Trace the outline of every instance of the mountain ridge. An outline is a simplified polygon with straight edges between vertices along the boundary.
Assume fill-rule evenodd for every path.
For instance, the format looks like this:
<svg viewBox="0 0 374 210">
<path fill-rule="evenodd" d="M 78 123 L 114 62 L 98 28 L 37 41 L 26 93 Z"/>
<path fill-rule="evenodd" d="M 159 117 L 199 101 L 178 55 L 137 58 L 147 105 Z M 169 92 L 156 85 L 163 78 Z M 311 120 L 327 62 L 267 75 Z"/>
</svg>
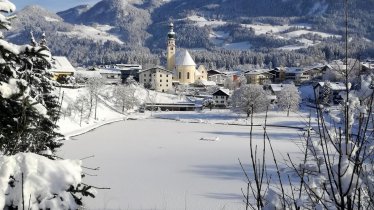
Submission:
<svg viewBox="0 0 374 210">
<path fill-rule="evenodd" d="M 342 4 L 331 0 L 317 0 L 312 3 L 306 0 L 282 0 L 277 6 L 272 6 L 276 0 L 264 0 L 260 2 L 252 0 L 208 0 L 204 1 L 198 0 L 181 1 L 177 0 L 166 1 L 162 0 L 103 0 L 94 5 L 81 5 L 55 14 L 43 8 L 31 6 L 16 13 L 18 17 L 14 22 L 12 31 L 7 32 L 7 36 L 17 43 L 24 43 L 29 41 L 29 31 L 34 31 L 37 36 L 44 32 L 49 36 L 49 43 L 54 52 L 63 55 L 67 55 L 76 64 L 91 65 L 96 63 L 137 62 L 134 57 L 141 57 L 143 63 L 163 63 L 166 43 L 167 26 L 171 18 L 175 23 L 175 30 L 177 34 L 177 47 L 182 48 L 197 49 L 219 54 L 226 50 L 243 50 L 263 53 L 284 54 L 288 52 L 277 52 L 281 49 L 297 54 L 308 54 L 312 53 L 320 55 L 326 49 L 340 51 L 340 49 L 332 49 L 338 46 L 344 31 L 344 24 Z M 374 20 L 374 15 L 365 11 L 369 11 L 373 5 L 365 6 L 360 2 L 351 7 L 358 10 L 351 13 L 350 34 L 356 40 L 360 40 L 360 45 L 368 43 L 364 55 L 371 55 L 374 36 L 374 27 L 367 23 Z M 243 64 L 250 61 L 235 61 Z M 332 54 L 339 57 L 340 53 L 337 52 Z M 307 50 L 311 47 L 316 48 Z"/>
</svg>

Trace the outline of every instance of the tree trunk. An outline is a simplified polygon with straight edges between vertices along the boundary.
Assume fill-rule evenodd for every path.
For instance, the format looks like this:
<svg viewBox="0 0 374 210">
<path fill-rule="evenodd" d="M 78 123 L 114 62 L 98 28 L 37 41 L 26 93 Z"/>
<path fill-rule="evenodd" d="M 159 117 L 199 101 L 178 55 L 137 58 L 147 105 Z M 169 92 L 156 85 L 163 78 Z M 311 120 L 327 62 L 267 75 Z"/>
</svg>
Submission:
<svg viewBox="0 0 374 210">
<path fill-rule="evenodd" d="M 94 118 L 96 121 L 97 117 L 97 106 L 98 96 L 96 96 L 95 101 L 95 114 Z"/>
<path fill-rule="evenodd" d="M 81 110 L 80 117 L 80 127 L 81 127 L 83 115 L 83 111 L 84 107 L 83 108 L 84 102 L 82 102 L 82 106 L 80 112 Z"/>
</svg>

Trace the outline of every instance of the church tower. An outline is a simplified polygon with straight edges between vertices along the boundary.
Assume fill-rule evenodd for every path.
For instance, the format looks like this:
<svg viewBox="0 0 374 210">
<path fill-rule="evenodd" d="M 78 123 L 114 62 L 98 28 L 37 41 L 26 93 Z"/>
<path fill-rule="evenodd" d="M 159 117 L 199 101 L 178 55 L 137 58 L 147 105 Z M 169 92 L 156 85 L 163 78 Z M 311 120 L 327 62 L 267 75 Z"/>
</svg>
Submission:
<svg viewBox="0 0 374 210">
<path fill-rule="evenodd" d="M 170 21 L 169 28 L 167 46 L 167 70 L 174 71 L 175 67 L 175 58 L 176 50 L 175 39 L 174 24 L 171 22 Z"/>
</svg>

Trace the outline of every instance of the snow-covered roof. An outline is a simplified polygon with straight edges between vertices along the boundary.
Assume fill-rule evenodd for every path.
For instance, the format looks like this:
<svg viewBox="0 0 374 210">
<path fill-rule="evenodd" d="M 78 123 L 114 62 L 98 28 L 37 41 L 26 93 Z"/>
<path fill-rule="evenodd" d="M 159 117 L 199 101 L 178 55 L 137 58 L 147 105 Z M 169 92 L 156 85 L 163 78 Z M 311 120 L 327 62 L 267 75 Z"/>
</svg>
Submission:
<svg viewBox="0 0 374 210">
<path fill-rule="evenodd" d="M 56 56 L 52 57 L 52 69 L 51 67 L 50 71 L 55 72 L 67 72 L 74 73 L 76 71 L 75 69 L 66 57 L 62 56 Z"/>
<path fill-rule="evenodd" d="M 176 58 L 176 65 L 179 66 L 196 66 L 196 64 L 187 50 L 183 50 L 183 51 L 177 53 Z"/>
<path fill-rule="evenodd" d="M 100 78 L 102 77 L 99 71 L 94 71 L 78 70 L 80 71 L 76 71 L 74 75 L 76 76 L 74 77 L 90 78 Z"/>
<path fill-rule="evenodd" d="M 307 71 L 303 68 L 299 67 L 286 67 L 285 70 L 287 73 L 296 73 L 294 74 L 300 73 L 304 73 L 302 72 Z"/>
<path fill-rule="evenodd" d="M 254 69 L 256 70 L 252 70 L 245 72 L 245 74 L 254 75 L 266 73 L 270 73 L 268 72 L 272 70 L 270 69 Z"/>
<path fill-rule="evenodd" d="M 157 66 L 155 67 L 154 67 L 140 71 L 139 72 L 139 73 L 148 72 L 146 71 L 151 71 L 153 73 L 157 70 L 159 70 L 164 71 L 168 73 L 173 74 L 173 72 L 162 67 L 158 66 Z"/>
<path fill-rule="evenodd" d="M 97 70 L 101 73 L 99 74 L 121 74 L 121 70 L 119 69 L 110 68 L 110 69 L 105 68 L 105 69 L 100 68 L 100 69 Z"/>
<path fill-rule="evenodd" d="M 228 89 L 221 88 L 223 89 L 220 89 L 213 93 L 212 95 L 214 95 L 219 92 L 220 92 L 220 91 L 229 96 L 230 94 L 230 90 Z"/>
<path fill-rule="evenodd" d="M 277 92 L 281 91 L 284 87 L 292 85 L 290 84 L 270 84 L 270 87 L 273 92 Z"/>
<path fill-rule="evenodd" d="M 362 66 L 368 69 L 374 69 L 374 63 L 372 63 L 366 62 L 368 63 L 362 63 Z"/>
<path fill-rule="evenodd" d="M 214 86 L 217 84 L 213 81 L 200 80 L 203 85 L 206 86 Z"/>
<path fill-rule="evenodd" d="M 340 82 L 330 82 L 330 86 L 332 90 L 346 90 L 346 85 L 344 83 Z M 320 82 L 316 85 L 318 86 L 318 85 L 322 87 L 325 85 L 325 82 Z"/>
</svg>

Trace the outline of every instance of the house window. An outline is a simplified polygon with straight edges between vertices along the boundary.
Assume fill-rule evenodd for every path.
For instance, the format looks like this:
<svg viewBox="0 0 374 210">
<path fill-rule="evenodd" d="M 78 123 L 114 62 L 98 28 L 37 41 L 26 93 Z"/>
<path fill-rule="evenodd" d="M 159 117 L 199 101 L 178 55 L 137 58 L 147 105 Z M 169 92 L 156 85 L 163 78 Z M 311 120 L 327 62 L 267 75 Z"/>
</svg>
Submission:
<svg viewBox="0 0 374 210">
<path fill-rule="evenodd" d="M 181 72 L 179 72 L 179 79 L 181 79 Z"/>
<path fill-rule="evenodd" d="M 187 79 L 190 79 L 190 74 L 191 73 L 187 72 Z"/>
<path fill-rule="evenodd" d="M 144 74 L 144 77 L 146 77 L 146 74 Z"/>
<path fill-rule="evenodd" d="M 166 84 L 166 87 L 168 87 L 168 84 Z"/>
<path fill-rule="evenodd" d="M 162 77 L 162 74 L 160 74 L 160 77 Z"/>
<path fill-rule="evenodd" d="M 151 77 L 151 74 L 148 75 Z"/>
<path fill-rule="evenodd" d="M 160 84 L 160 87 L 162 87 L 162 84 Z"/>
<path fill-rule="evenodd" d="M 146 79 L 144 79 L 144 82 L 146 82 Z"/>
<path fill-rule="evenodd" d="M 168 82 L 168 80 L 165 81 Z"/>
<path fill-rule="evenodd" d="M 148 80 L 151 82 L 151 79 Z"/>
<path fill-rule="evenodd" d="M 161 78 L 160 81 L 161 82 L 162 82 Z"/>
<path fill-rule="evenodd" d="M 224 96 L 221 96 L 221 99 L 224 99 Z"/>
</svg>

